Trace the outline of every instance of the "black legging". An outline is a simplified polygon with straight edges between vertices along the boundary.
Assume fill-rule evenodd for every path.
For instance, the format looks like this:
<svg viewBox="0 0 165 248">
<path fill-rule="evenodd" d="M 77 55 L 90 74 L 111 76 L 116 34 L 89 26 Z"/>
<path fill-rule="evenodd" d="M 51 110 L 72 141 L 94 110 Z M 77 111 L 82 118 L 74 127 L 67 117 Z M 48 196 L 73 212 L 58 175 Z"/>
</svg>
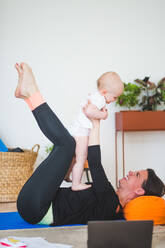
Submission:
<svg viewBox="0 0 165 248">
<path fill-rule="evenodd" d="M 25 184 L 19 194 L 17 201 L 17 206 L 19 214 L 23 217 L 23 219 L 32 224 L 38 223 L 44 216 L 48 210 L 52 201 L 55 197 L 56 193 L 66 174 L 72 160 L 75 150 L 75 140 L 69 133 L 57 117 L 46 103 L 44 103 L 32 111 L 35 118 L 40 128 L 47 138 L 54 144 L 54 148 L 47 158 L 44 160 Z"/>
</svg>

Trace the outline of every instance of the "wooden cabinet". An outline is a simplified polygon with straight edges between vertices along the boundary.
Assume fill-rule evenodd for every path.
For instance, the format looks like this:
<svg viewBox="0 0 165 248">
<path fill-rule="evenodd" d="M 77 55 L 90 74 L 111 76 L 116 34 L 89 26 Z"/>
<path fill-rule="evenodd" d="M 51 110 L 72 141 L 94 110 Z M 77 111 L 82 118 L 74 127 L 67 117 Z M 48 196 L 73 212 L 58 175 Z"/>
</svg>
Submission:
<svg viewBox="0 0 165 248">
<path fill-rule="evenodd" d="M 122 131 L 122 152 L 123 172 L 123 178 L 125 175 L 125 165 L 124 144 L 124 132 L 137 131 L 158 131 L 165 130 L 165 111 L 147 111 L 143 112 L 139 111 L 123 111 L 121 112 L 116 112 L 115 115 L 115 150 L 116 170 L 116 186 L 118 186 L 118 160 L 117 141 L 118 141 L 117 136 L 118 131 Z"/>
</svg>

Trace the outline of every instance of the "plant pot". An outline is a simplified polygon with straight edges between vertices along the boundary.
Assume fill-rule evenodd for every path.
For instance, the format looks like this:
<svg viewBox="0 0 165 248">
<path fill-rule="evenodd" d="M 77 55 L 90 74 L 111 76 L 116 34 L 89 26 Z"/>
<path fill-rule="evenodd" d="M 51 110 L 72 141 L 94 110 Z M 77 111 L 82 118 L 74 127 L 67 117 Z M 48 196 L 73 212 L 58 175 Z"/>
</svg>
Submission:
<svg viewBox="0 0 165 248">
<path fill-rule="evenodd" d="M 115 114 L 116 122 L 116 130 L 119 131 L 123 131 L 121 130 L 128 131 L 144 131 L 157 130 L 157 131 L 161 130 L 165 130 L 165 111 L 147 111 L 143 112 L 139 111 L 124 111 L 120 112 L 116 112 Z"/>
</svg>

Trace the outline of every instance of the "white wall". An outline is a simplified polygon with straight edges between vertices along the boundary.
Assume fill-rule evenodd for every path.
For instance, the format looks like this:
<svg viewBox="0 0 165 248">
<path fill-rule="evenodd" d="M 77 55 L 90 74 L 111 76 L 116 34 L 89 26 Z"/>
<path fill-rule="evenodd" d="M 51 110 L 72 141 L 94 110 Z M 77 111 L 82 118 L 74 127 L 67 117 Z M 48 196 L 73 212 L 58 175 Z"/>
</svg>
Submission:
<svg viewBox="0 0 165 248">
<path fill-rule="evenodd" d="M 8 146 L 30 148 L 36 143 L 41 144 L 40 156 L 44 157 L 45 146 L 50 143 L 42 134 L 27 106 L 22 100 L 14 98 L 14 92 L 17 82 L 17 75 L 13 65 L 17 62 L 26 61 L 31 65 L 35 74 L 41 91 L 50 105 L 66 125 L 71 123 L 80 101 L 95 85 L 96 79 L 104 72 L 111 70 L 117 71 L 125 82 L 132 81 L 137 77 L 142 78 L 147 75 L 151 75 L 152 81 L 156 82 L 164 76 L 165 40 L 164 28 L 165 20 L 164 10 L 165 4 L 163 0 L 47 0 L 43 1 L 35 0 L 0 0 L 0 79 L 1 83 L 0 98 L 1 117 L 0 136 Z M 144 132 L 142 133 L 127 133 L 125 137 L 126 148 L 126 170 L 133 169 L 151 167 L 155 168 L 159 176 L 165 181 L 164 168 L 164 148 L 165 132 Z M 102 122 L 101 139 L 103 164 L 110 180 L 115 183 L 114 130 L 114 112 L 118 110 L 113 103 L 108 108 L 110 113 L 108 120 Z"/>
</svg>

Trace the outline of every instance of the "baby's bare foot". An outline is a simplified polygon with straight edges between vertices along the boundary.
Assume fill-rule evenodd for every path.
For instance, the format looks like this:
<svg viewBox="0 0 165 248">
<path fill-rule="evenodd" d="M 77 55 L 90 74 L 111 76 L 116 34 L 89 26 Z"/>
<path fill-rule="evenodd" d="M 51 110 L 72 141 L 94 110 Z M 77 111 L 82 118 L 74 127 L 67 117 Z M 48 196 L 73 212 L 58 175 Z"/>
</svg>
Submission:
<svg viewBox="0 0 165 248">
<path fill-rule="evenodd" d="M 91 185 L 87 185 L 87 184 L 80 183 L 80 184 L 75 185 L 71 185 L 73 186 L 71 187 L 73 191 L 83 190 L 91 187 Z"/>
<path fill-rule="evenodd" d="M 22 63 L 19 65 L 20 64 L 15 64 L 15 68 L 17 69 L 18 75 L 18 83 L 17 87 L 15 91 L 15 96 L 18 98 L 22 98 L 24 99 L 29 97 L 35 93 L 36 91 L 40 91 L 39 90 L 36 83 L 35 78 L 33 74 L 32 70 L 26 63 Z"/>
</svg>

